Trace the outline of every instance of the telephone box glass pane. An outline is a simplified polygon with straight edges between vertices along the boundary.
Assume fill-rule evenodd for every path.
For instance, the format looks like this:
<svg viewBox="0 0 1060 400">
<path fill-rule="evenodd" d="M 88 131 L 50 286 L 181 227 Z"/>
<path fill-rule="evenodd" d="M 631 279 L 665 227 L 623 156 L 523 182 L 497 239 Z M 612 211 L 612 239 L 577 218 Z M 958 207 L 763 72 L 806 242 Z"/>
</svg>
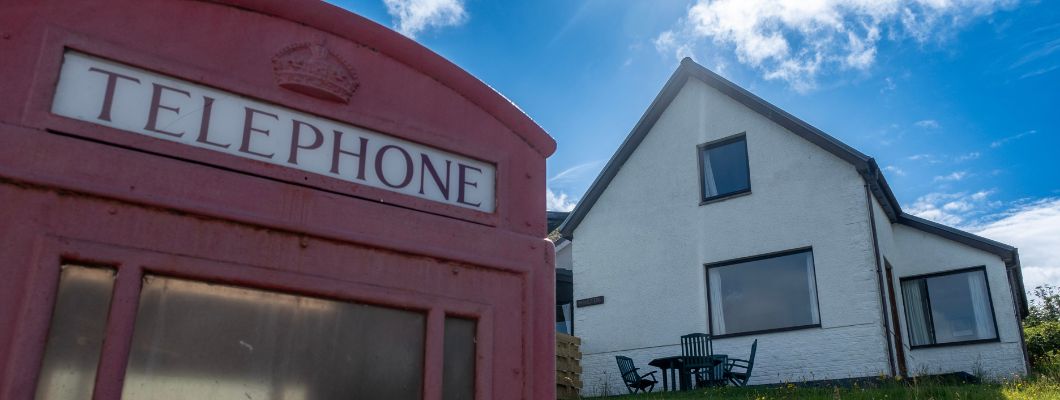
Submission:
<svg viewBox="0 0 1060 400">
<path fill-rule="evenodd" d="M 273 399 L 296 400 L 371 398 L 376 399 L 421 399 L 422 388 L 425 316 L 420 313 L 374 306 L 149 275 L 144 281 L 122 398 L 162 400 L 181 399 Z"/>
<path fill-rule="evenodd" d="M 474 398 L 475 364 L 476 354 L 475 349 L 476 339 L 475 341 L 476 321 L 468 319 L 447 317 L 445 321 L 445 328 L 443 386 L 443 400 L 468 400 Z"/>
<path fill-rule="evenodd" d="M 72 265 L 63 265 L 58 290 L 49 330 L 45 352 L 37 388 L 36 399 L 58 400 L 91 398 L 104 336 L 115 275 L 113 270 Z"/>
</svg>

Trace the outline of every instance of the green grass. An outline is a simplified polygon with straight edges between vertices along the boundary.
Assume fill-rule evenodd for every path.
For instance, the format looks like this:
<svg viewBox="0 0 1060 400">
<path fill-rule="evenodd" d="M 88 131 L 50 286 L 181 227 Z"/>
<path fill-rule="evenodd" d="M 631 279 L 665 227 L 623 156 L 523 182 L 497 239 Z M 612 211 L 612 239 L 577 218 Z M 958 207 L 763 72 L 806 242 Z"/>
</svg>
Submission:
<svg viewBox="0 0 1060 400">
<path fill-rule="evenodd" d="M 985 400 L 989 399 L 1020 400 L 1060 400 L 1060 374 L 1049 374 L 995 383 L 973 384 L 880 379 L 870 387 L 861 387 L 856 385 L 852 387 L 813 388 L 788 385 L 781 387 L 738 388 L 730 387 L 704 389 L 681 393 L 654 393 L 611 397 L 611 399 L 666 400 L 694 399 L 729 400 L 875 400 L 911 399 L 916 400 Z"/>
</svg>

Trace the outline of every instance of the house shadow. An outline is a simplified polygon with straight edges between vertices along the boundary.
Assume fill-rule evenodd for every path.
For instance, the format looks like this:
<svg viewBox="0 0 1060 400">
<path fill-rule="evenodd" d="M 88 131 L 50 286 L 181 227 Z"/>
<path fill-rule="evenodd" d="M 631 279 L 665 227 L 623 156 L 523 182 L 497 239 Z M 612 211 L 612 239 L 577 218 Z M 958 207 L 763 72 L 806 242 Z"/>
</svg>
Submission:
<svg viewBox="0 0 1060 400">
<path fill-rule="evenodd" d="M 626 399 L 663 400 L 686 399 L 737 400 L 778 399 L 793 400 L 797 399 L 814 400 L 849 399 L 857 400 L 868 399 L 906 399 L 910 400 L 927 399 L 941 400 L 958 399 L 1005 399 L 1001 384 L 984 383 L 980 378 L 968 373 L 960 372 L 898 379 L 891 377 L 868 377 L 756 385 L 744 387 L 722 387 L 699 389 L 682 392 L 656 392 L 632 395 L 630 394 L 600 397 L 610 399 Z"/>
</svg>

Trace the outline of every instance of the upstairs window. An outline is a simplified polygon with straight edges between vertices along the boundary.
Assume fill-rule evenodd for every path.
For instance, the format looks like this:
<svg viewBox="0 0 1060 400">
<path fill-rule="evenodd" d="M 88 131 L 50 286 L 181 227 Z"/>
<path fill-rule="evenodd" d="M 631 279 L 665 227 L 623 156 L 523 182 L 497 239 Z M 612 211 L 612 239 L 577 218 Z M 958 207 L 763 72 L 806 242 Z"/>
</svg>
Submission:
<svg viewBox="0 0 1060 400">
<path fill-rule="evenodd" d="M 993 341 L 998 339 L 995 321 L 985 268 L 979 267 L 971 269 L 913 277 L 901 278 L 901 284 L 910 342 L 913 348 L 941 345 Z"/>
<path fill-rule="evenodd" d="M 706 202 L 750 192 L 749 169 L 745 134 L 741 134 L 736 136 L 709 143 L 698 145 L 701 179 L 701 201 Z"/>
</svg>

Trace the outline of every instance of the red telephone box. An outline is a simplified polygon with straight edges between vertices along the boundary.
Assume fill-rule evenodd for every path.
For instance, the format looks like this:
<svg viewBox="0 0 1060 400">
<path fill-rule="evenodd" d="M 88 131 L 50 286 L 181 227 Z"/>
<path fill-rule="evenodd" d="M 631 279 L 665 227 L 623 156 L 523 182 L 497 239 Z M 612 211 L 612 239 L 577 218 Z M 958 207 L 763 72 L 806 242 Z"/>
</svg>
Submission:
<svg viewBox="0 0 1060 400">
<path fill-rule="evenodd" d="M 551 244 L 544 240 L 545 160 L 556 143 L 514 105 L 466 72 L 410 40 L 361 17 L 319 2 L 227 0 L 213 1 L 4 2 L 0 16 L 0 308 L 0 399 L 554 399 L 554 273 Z"/>
</svg>

